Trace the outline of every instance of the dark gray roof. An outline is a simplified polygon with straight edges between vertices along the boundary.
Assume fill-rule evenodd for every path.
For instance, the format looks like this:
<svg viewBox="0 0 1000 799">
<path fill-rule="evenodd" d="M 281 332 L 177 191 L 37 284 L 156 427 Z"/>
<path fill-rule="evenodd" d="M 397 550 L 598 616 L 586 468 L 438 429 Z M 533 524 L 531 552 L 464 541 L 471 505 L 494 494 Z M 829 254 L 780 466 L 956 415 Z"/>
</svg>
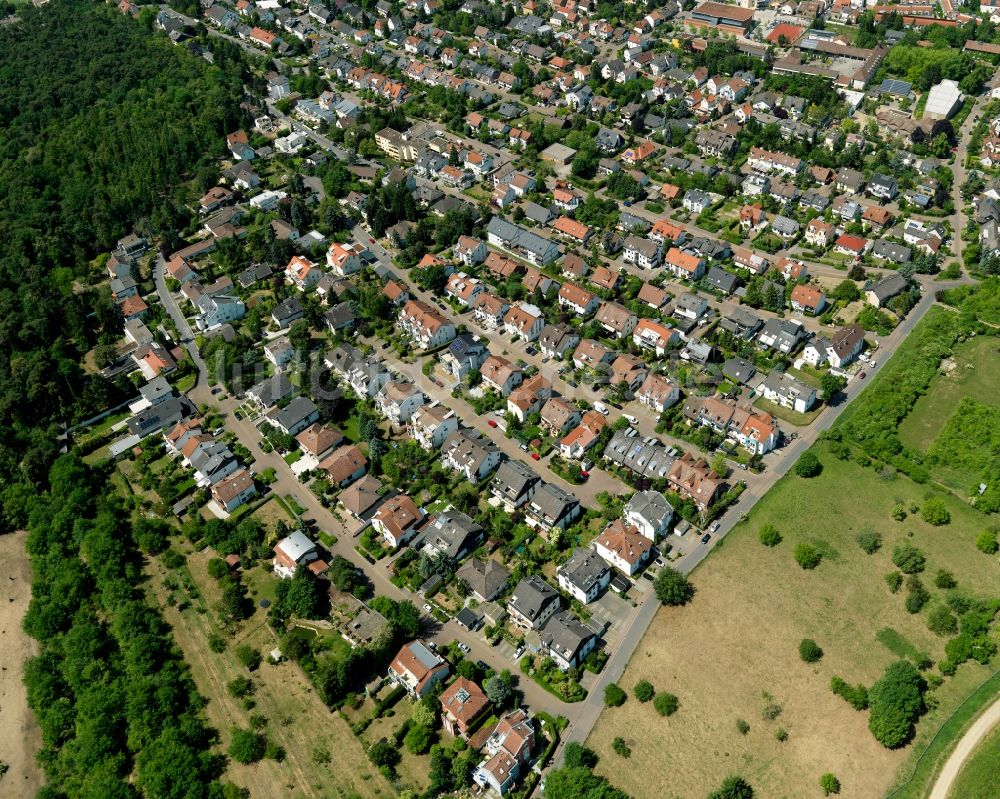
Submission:
<svg viewBox="0 0 1000 799">
<path fill-rule="evenodd" d="M 595 586 L 599 584 L 610 569 L 607 563 L 594 550 L 578 548 L 574 552 L 570 559 L 558 569 L 558 575 L 563 579 L 584 593 L 589 593 Z"/>
<path fill-rule="evenodd" d="M 517 584 L 509 601 L 509 606 L 525 617 L 531 620 L 537 619 L 551 603 L 560 603 L 560 594 L 539 575 L 533 574 L 524 578 Z"/>
<path fill-rule="evenodd" d="M 743 384 L 750 380 L 754 375 L 756 371 L 755 366 L 749 362 L 741 358 L 733 358 L 728 360 L 723 364 L 722 371 L 725 377 L 739 384 Z"/>
</svg>

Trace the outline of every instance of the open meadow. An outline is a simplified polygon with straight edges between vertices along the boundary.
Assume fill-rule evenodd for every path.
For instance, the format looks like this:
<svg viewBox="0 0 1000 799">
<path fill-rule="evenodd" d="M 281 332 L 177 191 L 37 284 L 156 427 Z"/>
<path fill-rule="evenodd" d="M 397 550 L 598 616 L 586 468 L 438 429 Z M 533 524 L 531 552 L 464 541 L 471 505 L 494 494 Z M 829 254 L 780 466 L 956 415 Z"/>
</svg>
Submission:
<svg viewBox="0 0 1000 799">
<path fill-rule="evenodd" d="M 689 607 L 661 609 L 620 683 L 628 691 L 642 678 L 680 697 L 680 711 L 666 719 L 633 699 L 603 715 L 589 742 L 601 754 L 600 770 L 634 797 L 703 797 L 730 772 L 745 775 L 761 796 L 793 798 L 817 794 L 819 775 L 831 771 L 841 780 L 843 797 L 881 797 L 893 785 L 895 775 L 956 705 L 991 673 L 986 667 L 967 662 L 932 693 L 939 705 L 919 722 L 915 744 L 893 752 L 882 747 L 867 729 L 868 713 L 857 711 L 830 691 L 831 676 L 870 686 L 899 657 L 943 659 L 945 639 L 928 630 L 925 612 L 910 615 L 904 608 L 905 590 L 893 595 L 883 576 L 895 570 L 890 557 L 896 543 L 909 543 L 926 553 L 925 583 L 933 597 L 927 608 L 941 600 L 932 578 L 940 568 L 954 573 L 960 588 L 979 596 L 997 595 L 998 560 L 977 551 L 974 540 L 986 522 L 978 512 L 941 492 L 953 518 L 950 524 L 935 528 L 911 513 L 900 523 L 890 516 L 895 505 L 921 506 L 930 490 L 900 475 L 886 480 L 870 468 L 836 459 L 823 445 L 816 450 L 824 467 L 821 476 L 807 480 L 791 474 L 779 482 L 693 577 L 697 592 Z M 815 570 L 800 569 L 792 555 L 799 542 L 813 544 L 824 556 Z M 797 651 L 802 638 L 813 638 L 826 653 L 817 664 L 806 664 Z M 854 540 L 861 531 L 873 529 L 883 537 L 881 550 L 868 556 Z M 784 539 L 772 549 L 761 544 L 757 534 L 766 523 L 776 527 Z M 633 750 L 627 765 L 610 749 L 613 738 L 622 736 Z M 649 781 L 648 768 L 655 766 L 663 780 Z M 750 724 L 745 736 L 736 728 L 739 718 Z M 779 728 L 788 732 L 786 742 L 776 740 Z"/>
</svg>

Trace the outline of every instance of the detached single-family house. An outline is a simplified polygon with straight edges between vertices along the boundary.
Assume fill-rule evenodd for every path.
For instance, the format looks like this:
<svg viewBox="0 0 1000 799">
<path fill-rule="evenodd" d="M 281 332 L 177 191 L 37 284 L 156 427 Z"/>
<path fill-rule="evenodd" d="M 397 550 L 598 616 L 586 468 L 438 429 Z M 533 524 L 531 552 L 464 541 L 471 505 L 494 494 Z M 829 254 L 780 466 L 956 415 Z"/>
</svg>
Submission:
<svg viewBox="0 0 1000 799">
<path fill-rule="evenodd" d="M 390 547 L 397 548 L 407 543 L 416 535 L 420 522 L 424 519 L 425 513 L 410 497 L 404 494 L 400 494 L 384 503 L 372 519 L 372 526 L 383 538 Z"/>
<path fill-rule="evenodd" d="M 291 579 L 299 567 L 304 566 L 314 571 L 325 571 L 326 564 L 320 560 L 317 546 L 303 533 L 297 530 L 277 543 L 273 549 L 275 557 L 272 562 L 274 573 L 283 579 Z"/>
<path fill-rule="evenodd" d="M 557 569 L 557 580 L 560 587 L 583 604 L 587 604 L 597 599 L 610 584 L 611 572 L 606 561 L 593 550 L 587 549 L 576 549 L 568 561 Z"/>
<path fill-rule="evenodd" d="M 541 628 L 561 606 L 560 594 L 540 576 L 532 573 L 518 583 L 507 603 L 507 610 L 513 623 L 519 627 L 536 630 Z"/>
<path fill-rule="evenodd" d="M 594 542 L 595 552 L 609 565 L 630 576 L 634 575 L 648 562 L 652 548 L 652 541 L 640 533 L 637 528 L 617 518 L 608 524 Z"/>
<path fill-rule="evenodd" d="M 429 647 L 424 641 L 417 639 L 406 644 L 401 648 L 389 666 L 388 675 L 394 683 L 401 686 L 412 696 L 419 699 L 431 692 L 435 684 L 447 678 L 449 671 L 448 663 Z"/>
</svg>

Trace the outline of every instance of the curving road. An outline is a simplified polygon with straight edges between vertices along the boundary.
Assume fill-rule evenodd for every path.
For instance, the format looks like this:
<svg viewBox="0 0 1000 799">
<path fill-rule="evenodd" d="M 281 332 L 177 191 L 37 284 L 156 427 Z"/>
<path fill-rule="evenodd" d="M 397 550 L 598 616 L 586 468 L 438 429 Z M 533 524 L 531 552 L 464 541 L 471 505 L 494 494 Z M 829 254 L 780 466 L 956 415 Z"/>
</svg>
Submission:
<svg viewBox="0 0 1000 799">
<path fill-rule="evenodd" d="M 946 799 L 950 796 L 952 787 L 966 761 L 973 753 L 976 748 L 991 731 L 1000 724 L 1000 699 L 997 699 L 975 722 L 960 740 L 941 771 L 929 795 L 929 799 Z"/>
</svg>

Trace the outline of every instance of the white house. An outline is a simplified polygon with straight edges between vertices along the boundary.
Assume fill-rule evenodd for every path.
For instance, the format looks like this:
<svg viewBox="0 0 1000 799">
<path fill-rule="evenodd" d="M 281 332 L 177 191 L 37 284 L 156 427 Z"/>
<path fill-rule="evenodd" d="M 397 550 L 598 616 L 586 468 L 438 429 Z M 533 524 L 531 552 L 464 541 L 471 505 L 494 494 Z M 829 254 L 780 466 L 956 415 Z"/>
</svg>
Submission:
<svg viewBox="0 0 1000 799">
<path fill-rule="evenodd" d="M 648 490 L 635 493 L 626 505 L 624 511 L 624 519 L 627 524 L 636 528 L 641 535 L 654 542 L 666 535 L 670 528 L 674 516 L 673 507 L 661 492 L 653 490 Z"/>
</svg>

